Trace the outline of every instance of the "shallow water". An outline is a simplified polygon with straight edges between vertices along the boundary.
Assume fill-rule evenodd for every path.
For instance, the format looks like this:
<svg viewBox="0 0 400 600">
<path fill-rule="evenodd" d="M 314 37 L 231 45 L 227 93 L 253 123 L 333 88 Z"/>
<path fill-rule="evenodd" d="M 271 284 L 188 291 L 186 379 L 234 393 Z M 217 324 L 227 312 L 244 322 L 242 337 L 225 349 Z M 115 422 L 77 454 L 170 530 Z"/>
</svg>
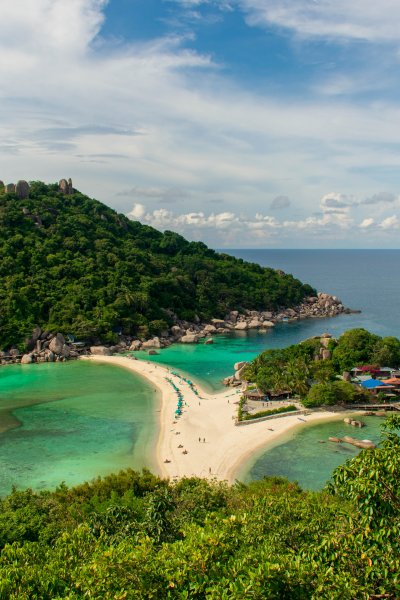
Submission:
<svg viewBox="0 0 400 600">
<path fill-rule="evenodd" d="M 158 406 L 151 386 L 130 372 L 113 366 L 72 362 L 67 364 L 12 366 L 0 369 L 0 495 L 8 492 L 13 484 L 19 487 L 53 487 L 63 480 L 70 484 L 81 482 L 95 476 L 128 467 L 150 466 L 156 440 Z M 361 314 L 345 315 L 331 319 L 317 319 L 279 325 L 265 333 L 253 331 L 214 337 L 214 345 L 175 345 L 160 351 L 159 356 L 138 355 L 185 372 L 210 392 L 223 390 L 222 379 L 232 374 L 234 362 L 251 359 L 266 348 L 284 347 L 325 331 L 337 336 L 350 327 L 364 327 L 380 335 L 400 335 L 400 312 L 396 310 L 400 293 L 400 279 L 396 276 L 400 251 L 352 250 L 224 250 L 236 256 L 286 271 L 321 290 L 338 295 L 347 306 L 363 310 Z M 287 442 L 261 454 L 247 465 L 251 477 L 260 477 L 266 473 L 283 475 L 297 480 L 310 489 L 321 487 L 335 466 L 357 451 L 353 448 L 319 444 L 318 440 L 337 434 L 339 429 L 326 424 L 300 428 Z M 380 422 L 379 418 L 360 432 L 362 436 L 373 439 Z"/>
<path fill-rule="evenodd" d="M 279 324 L 265 332 L 255 330 L 236 332 L 224 335 L 213 335 L 213 345 L 206 345 L 201 342 L 197 344 L 175 344 L 165 349 L 157 350 L 158 355 L 149 355 L 145 352 L 134 352 L 137 357 L 178 369 L 187 373 L 209 392 L 223 391 L 222 379 L 234 373 L 233 365 L 237 362 L 251 360 L 261 352 L 268 348 L 279 348 L 298 343 L 304 339 L 326 332 L 338 337 L 343 331 L 356 326 L 353 319 L 358 315 L 343 315 L 335 318 L 311 319 L 289 323 Z"/>
<path fill-rule="evenodd" d="M 154 467 L 152 458 L 157 434 L 157 418 L 158 402 L 152 386 L 127 370 L 113 366 L 83 362 L 76 362 L 36 365 L 10 366 L 0 369 L 0 413 L 1 421 L 13 427 L 0 434 L 0 495 L 8 494 L 13 484 L 19 488 L 31 487 L 35 489 L 53 488 L 62 481 L 70 485 L 125 468 Z M 14 418 L 13 422 L 5 418 L 11 414 Z"/>
<path fill-rule="evenodd" d="M 360 429 L 344 423 L 342 419 L 311 425 L 300 424 L 296 429 L 287 434 L 266 451 L 265 449 L 253 457 L 243 468 L 237 478 L 246 482 L 266 476 L 277 475 L 286 477 L 292 481 L 297 481 L 303 489 L 318 490 L 322 488 L 329 479 L 335 468 L 358 454 L 360 450 L 348 444 L 339 444 L 327 441 L 330 436 L 341 437 L 347 435 L 362 440 L 366 438 L 378 444 L 380 437 L 380 428 L 384 419 L 377 417 L 361 417 L 362 421 L 366 423 L 366 427 Z"/>
</svg>

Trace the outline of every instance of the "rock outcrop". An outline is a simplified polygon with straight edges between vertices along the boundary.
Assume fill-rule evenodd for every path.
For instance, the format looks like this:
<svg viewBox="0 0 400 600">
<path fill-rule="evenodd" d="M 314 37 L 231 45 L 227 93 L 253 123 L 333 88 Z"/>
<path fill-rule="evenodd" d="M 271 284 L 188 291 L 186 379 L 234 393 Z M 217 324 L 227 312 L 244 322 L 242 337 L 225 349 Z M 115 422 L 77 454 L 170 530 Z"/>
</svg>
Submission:
<svg viewBox="0 0 400 600">
<path fill-rule="evenodd" d="M 16 347 L 9 350 L 0 352 L 0 364 L 3 365 L 15 363 L 27 364 L 47 362 L 62 361 L 77 358 L 79 355 L 88 353 L 88 349 L 82 344 L 75 345 L 73 342 L 67 342 L 61 333 L 54 334 L 47 331 L 43 331 L 37 326 L 33 331 L 32 335 L 25 343 L 28 352 L 22 354 Z"/>
<path fill-rule="evenodd" d="M 91 354 L 94 355 L 108 356 L 112 355 L 111 349 L 105 346 L 91 346 L 90 349 Z"/>
<path fill-rule="evenodd" d="M 15 188 L 15 192 L 17 196 L 21 199 L 27 199 L 29 196 L 30 191 L 30 187 L 26 180 L 19 180 L 16 185 Z"/>
<path fill-rule="evenodd" d="M 25 199 L 29 197 L 30 187 L 27 181 L 23 180 L 18 180 L 17 184 L 11 183 L 5 185 L 3 181 L 0 181 L 0 192 L 10 193 L 14 193 L 21 199 Z"/>
<path fill-rule="evenodd" d="M 70 178 L 67 180 L 62 178 L 59 182 L 59 188 L 62 193 L 66 195 L 70 195 L 74 193 L 74 189 L 72 184 L 72 180 Z"/>
</svg>

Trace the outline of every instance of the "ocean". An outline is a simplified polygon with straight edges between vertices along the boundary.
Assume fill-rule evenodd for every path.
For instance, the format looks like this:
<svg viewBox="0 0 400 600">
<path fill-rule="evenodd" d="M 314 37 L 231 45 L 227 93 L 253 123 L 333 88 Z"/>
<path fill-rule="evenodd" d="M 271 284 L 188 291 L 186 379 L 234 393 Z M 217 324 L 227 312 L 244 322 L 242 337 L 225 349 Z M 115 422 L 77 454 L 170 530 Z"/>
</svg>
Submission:
<svg viewBox="0 0 400 600">
<path fill-rule="evenodd" d="M 8 366 L 0 369 L 0 495 L 9 492 L 12 485 L 37 489 L 53 487 L 62 481 L 72 484 L 127 467 L 151 466 L 157 426 L 156 420 L 157 402 L 149 385 L 131 373 L 116 367 L 95 366 L 82 363 L 59 363 L 47 365 Z M 231 255 L 290 273 L 319 290 L 337 295 L 346 306 L 363 312 L 329 319 L 314 319 L 278 325 L 266 334 L 253 331 L 224 336 L 216 336 L 214 345 L 173 345 L 153 357 L 146 355 L 146 359 L 166 364 L 187 373 L 210 391 L 222 389 L 221 379 L 233 373 L 233 363 L 242 360 L 250 360 L 265 348 L 286 346 L 326 331 L 336 336 L 350 328 L 363 327 L 382 336 L 393 335 L 400 337 L 400 314 L 398 308 L 400 285 L 397 269 L 400 262 L 400 250 L 223 250 Z M 333 465 L 340 464 L 352 450 L 340 454 L 324 444 L 324 452 L 336 455 L 315 464 L 310 457 L 319 453 L 318 440 L 337 434 L 339 424 L 310 426 L 310 433 L 295 432 L 268 452 L 258 454 L 241 473 L 244 479 L 258 478 L 266 474 L 283 474 L 296 479 L 311 490 L 321 487 L 329 476 Z M 379 424 L 378 420 L 370 423 L 363 436 L 377 439 Z"/>
<path fill-rule="evenodd" d="M 313 319 L 280 324 L 266 332 L 249 331 L 214 337 L 214 345 L 174 345 L 161 351 L 159 356 L 145 358 L 185 371 L 210 391 L 217 391 L 223 388 L 222 379 L 233 372 L 233 364 L 238 361 L 249 360 L 267 348 L 285 347 L 326 331 L 337 337 L 348 329 L 362 327 L 381 336 L 393 335 L 400 337 L 400 313 L 398 309 L 400 294 L 400 278 L 397 274 L 397 269 L 400 264 L 400 250 L 223 250 L 237 257 L 281 270 L 291 274 L 321 291 L 337 295 L 347 307 L 363 311 L 359 314 L 341 315 L 335 318 Z"/>
</svg>

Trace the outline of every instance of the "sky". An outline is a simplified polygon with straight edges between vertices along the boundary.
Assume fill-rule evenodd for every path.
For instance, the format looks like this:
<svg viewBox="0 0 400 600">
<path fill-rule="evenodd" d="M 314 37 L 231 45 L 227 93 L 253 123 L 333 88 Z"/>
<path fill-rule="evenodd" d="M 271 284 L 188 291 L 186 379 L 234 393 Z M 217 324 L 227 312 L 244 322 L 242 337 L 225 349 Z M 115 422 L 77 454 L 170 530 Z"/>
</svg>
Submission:
<svg viewBox="0 0 400 600">
<path fill-rule="evenodd" d="M 399 0 L 216 0 L 0 0 L 0 179 L 7 183 L 22 179 L 52 182 L 71 177 L 76 188 L 132 218 L 162 230 L 172 230 L 216 248 L 397 248 L 400 225 L 400 6 Z"/>
</svg>

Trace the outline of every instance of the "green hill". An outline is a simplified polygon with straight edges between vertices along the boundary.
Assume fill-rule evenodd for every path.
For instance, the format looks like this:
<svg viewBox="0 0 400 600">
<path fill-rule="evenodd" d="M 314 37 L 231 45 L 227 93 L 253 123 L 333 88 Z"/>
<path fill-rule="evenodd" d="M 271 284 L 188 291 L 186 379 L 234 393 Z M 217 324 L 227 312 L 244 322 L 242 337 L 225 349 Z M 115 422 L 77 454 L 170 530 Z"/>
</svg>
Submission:
<svg viewBox="0 0 400 600">
<path fill-rule="evenodd" d="M 156 334 L 172 322 L 172 313 L 183 319 L 221 317 L 230 309 L 271 309 L 296 305 L 306 296 L 316 292 L 289 275 L 213 251 L 201 242 L 190 242 L 172 231 L 162 232 L 132 221 L 103 204 L 76 191 L 66 195 L 57 184 L 47 185 L 41 182 L 31 182 L 29 198 L 21 198 L 3 188 L 0 192 L 0 347 L 22 343 L 36 326 L 85 338 L 112 341 L 116 330 L 128 335 Z"/>
</svg>

